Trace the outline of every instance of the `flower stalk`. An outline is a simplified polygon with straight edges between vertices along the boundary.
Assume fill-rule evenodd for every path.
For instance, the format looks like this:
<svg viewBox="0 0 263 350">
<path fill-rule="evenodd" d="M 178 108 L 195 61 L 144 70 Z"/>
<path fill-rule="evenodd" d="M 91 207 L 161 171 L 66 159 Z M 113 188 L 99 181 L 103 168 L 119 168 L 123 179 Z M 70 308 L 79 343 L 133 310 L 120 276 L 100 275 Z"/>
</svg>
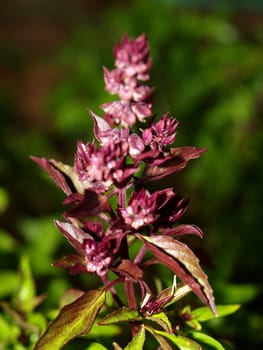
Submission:
<svg viewBox="0 0 263 350">
<path fill-rule="evenodd" d="M 183 235 L 192 234 L 202 237 L 202 230 L 194 225 L 182 225 L 180 221 L 189 204 L 189 199 L 184 199 L 171 187 L 151 191 L 149 184 L 181 171 L 191 160 L 200 157 L 206 149 L 189 146 L 173 147 L 179 122 L 168 113 L 158 116 L 152 114 L 152 96 L 154 89 L 146 84 L 150 77 L 151 60 L 149 42 L 144 34 L 134 39 L 126 36 L 114 48 L 115 68 L 111 70 L 104 68 L 105 89 L 111 94 L 117 95 L 117 100 L 102 104 L 103 117 L 97 116 L 94 112 L 89 111 L 94 124 L 94 140 L 90 142 L 78 141 L 73 166 L 69 166 L 55 160 L 32 157 L 54 180 L 67 196 L 63 204 L 71 206 L 64 213 L 65 222 L 55 221 L 57 228 L 65 237 L 75 250 L 76 254 L 59 259 L 54 265 L 68 269 L 71 274 L 85 273 L 97 275 L 111 293 L 118 306 L 124 305 L 138 314 L 131 322 L 134 336 L 139 329 L 142 333 L 143 317 L 162 314 L 166 306 L 173 298 L 177 291 L 164 292 L 158 295 L 144 272 L 144 268 L 154 263 L 164 265 L 174 273 L 187 288 L 187 292 L 192 291 L 216 314 L 213 292 L 195 254 L 180 240 Z M 126 300 L 124 303 L 113 287 L 114 283 L 121 283 L 126 294 Z M 134 258 L 130 257 L 130 250 L 135 241 L 140 241 L 141 245 Z M 108 277 L 110 272 L 116 276 L 116 280 L 110 281 Z M 156 334 L 157 340 L 163 338 L 148 327 L 153 335 Z M 135 284 L 139 285 L 140 295 L 135 290 Z M 163 315 L 161 325 L 168 322 Z M 139 124 L 138 132 L 134 132 L 136 124 Z M 146 256 L 147 250 L 152 255 Z M 168 323 L 165 327 L 171 328 Z"/>
</svg>

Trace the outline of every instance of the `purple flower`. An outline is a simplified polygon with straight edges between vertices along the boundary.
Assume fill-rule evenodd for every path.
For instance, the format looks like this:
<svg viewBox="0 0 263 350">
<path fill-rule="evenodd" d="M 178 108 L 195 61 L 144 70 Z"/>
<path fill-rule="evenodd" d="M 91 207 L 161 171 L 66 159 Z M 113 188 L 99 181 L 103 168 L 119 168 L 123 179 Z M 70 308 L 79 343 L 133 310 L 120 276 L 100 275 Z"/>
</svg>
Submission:
<svg viewBox="0 0 263 350">
<path fill-rule="evenodd" d="M 156 219 L 156 215 L 155 211 L 156 207 L 156 194 L 151 195 L 151 194 L 143 188 L 138 192 L 133 192 L 133 193 L 126 208 L 118 208 L 123 218 L 125 223 L 130 226 L 136 230 L 141 227 L 147 225 L 151 223 Z"/>
<path fill-rule="evenodd" d="M 106 274 L 113 259 L 113 255 L 110 248 L 110 241 L 106 240 L 99 242 L 97 242 L 91 239 L 86 239 L 83 244 L 84 256 L 86 269 L 88 273 L 95 273 L 99 276 L 102 276 Z"/>
<path fill-rule="evenodd" d="M 128 39 L 126 35 L 118 46 L 117 44 L 114 52 L 116 57 L 115 64 L 116 68 L 111 71 L 104 67 L 104 78 L 106 90 L 111 94 L 118 94 L 120 100 L 106 103 L 101 106 L 105 113 L 106 113 L 105 118 L 110 124 L 120 125 L 127 127 L 134 125 L 137 120 L 142 121 L 151 115 L 151 110 L 152 106 L 151 101 L 151 97 L 154 89 L 148 86 L 142 85 L 141 82 L 149 79 L 149 71 L 151 67 L 151 61 L 149 57 L 149 47 L 145 34 L 135 39 Z"/>
<path fill-rule="evenodd" d="M 178 125 L 178 121 L 176 119 L 169 116 L 169 113 L 165 113 L 158 122 L 150 127 L 143 130 L 142 137 L 146 145 L 148 145 L 153 149 L 158 149 L 162 151 L 164 147 L 174 142 L 176 135 L 176 129 Z"/>
<path fill-rule="evenodd" d="M 132 76 L 136 75 L 137 79 L 145 81 L 149 79 L 149 75 L 148 73 L 151 67 L 151 60 L 149 57 L 149 45 L 145 34 L 143 34 L 135 39 L 130 39 L 125 35 L 120 43 L 115 46 L 114 52 L 116 59 L 115 63 L 116 67 L 124 71 L 127 76 Z"/>
<path fill-rule="evenodd" d="M 77 152 L 75 159 L 75 168 L 81 181 L 87 181 L 91 184 L 91 188 L 100 193 L 107 191 L 113 183 L 118 186 L 122 186 L 123 183 L 128 181 L 137 169 L 136 167 L 126 164 L 126 159 L 129 147 L 128 142 L 121 142 L 110 143 L 106 144 L 100 148 L 98 148 L 93 144 L 85 144 L 81 142 L 78 142 Z"/>
</svg>

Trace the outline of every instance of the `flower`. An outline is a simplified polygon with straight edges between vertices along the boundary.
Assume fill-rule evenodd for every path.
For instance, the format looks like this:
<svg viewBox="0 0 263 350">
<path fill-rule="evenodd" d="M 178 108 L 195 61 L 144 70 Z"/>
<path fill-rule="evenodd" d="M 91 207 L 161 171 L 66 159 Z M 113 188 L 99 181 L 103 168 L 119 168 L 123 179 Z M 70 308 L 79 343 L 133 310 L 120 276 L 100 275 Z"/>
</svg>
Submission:
<svg viewBox="0 0 263 350">
<path fill-rule="evenodd" d="M 145 34 L 143 34 L 138 37 L 134 39 L 130 39 L 125 35 L 120 43 L 115 46 L 114 53 L 116 59 L 115 64 L 117 68 L 122 70 L 128 76 L 137 76 L 137 79 L 144 81 L 149 79 L 149 75 L 148 73 L 151 67 L 151 60 L 149 56 L 149 45 Z"/>
<path fill-rule="evenodd" d="M 129 180 L 132 175 L 136 172 L 137 168 L 132 165 L 126 164 L 126 158 L 128 154 L 128 150 L 129 146 L 127 141 L 121 140 L 118 142 L 108 143 L 100 148 L 93 144 L 78 142 L 77 150 L 75 158 L 75 168 L 80 180 L 83 181 L 87 181 L 91 184 L 91 188 L 100 193 L 107 191 L 113 183 L 117 186 L 121 186 Z"/>
<path fill-rule="evenodd" d="M 100 242 L 97 242 L 91 239 L 86 239 L 83 244 L 85 264 L 87 272 L 90 273 L 95 273 L 99 276 L 102 276 L 106 274 L 113 259 L 113 257 L 110 248 L 110 240 L 104 240 Z"/>
<path fill-rule="evenodd" d="M 158 122 L 150 127 L 143 130 L 142 137 L 146 145 L 148 145 L 153 149 L 159 149 L 159 151 L 162 151 L 164 147 L 174 142 L 176 135 L 176 129 L 178 125 L 178 121 L 176 119 L 169 116 L 169 113 L 165 113 Z"/>
<path fill-rule="evenodd" d="M 151 223 L 155 220 L 156 216 L 155 212 L 156 206 L 156 194 L 151 195 L 148 191 L 143 188 L 138 192 L 133 192 L 133 193 L 126 208 L 118 208 L 126 224 L 130 226 L 136 230 L 141 227 L 147 225 Z"/>
<path fill-rule="evenodd" d="M 118 125 L 119 123 L 126 128 L 135 124 L 137 120 L 142 121 L 151 115 L 151 110 L 152 106 L 151 101 L 151 97 L 154 89 L 148 86 L 141 84 L 141 81 L 145 81 L 149 79 L 149 71 L 151 67 L 151 61 L 149 57 L 149 46 L 145 35 L 142 35 L 135 39 L 129 39 L 126 35 L 116 47 L 114 51 L 115 57 L 115 64 L 116 68 L 110 71 L 106 68 L 104 68 L 104 78 L 106 90 L 111 94 L 118 94 L 120 100 L 106 103 L 101 106 L 105 113 L 105 119 L 109 121 L 109 123 Z"/>
</svg>

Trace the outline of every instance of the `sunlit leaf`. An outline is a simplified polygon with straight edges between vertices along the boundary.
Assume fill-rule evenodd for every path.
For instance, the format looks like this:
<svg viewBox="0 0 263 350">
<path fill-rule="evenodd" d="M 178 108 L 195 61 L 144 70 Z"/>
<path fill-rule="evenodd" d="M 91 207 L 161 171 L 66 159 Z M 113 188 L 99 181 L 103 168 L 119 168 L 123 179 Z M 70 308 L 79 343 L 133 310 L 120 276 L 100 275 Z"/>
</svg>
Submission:
<svg viewBox="0 0 263 350">
<path fill-rule="evenodd" d="M 156 339 L 159 343 L 159 338 L 160 336 L 169 340 L 172 344 L 176 345 L 178 349 L 183 350 L 202 350 L 201 346 L 193 340 L 183 336 L 182 335 L 170 334 L 166 332 L 157 330 L 152 328 L 153 327 L 145 326 L 146 330 L 150 332 Z M 170 350 L 170 348 L 167 348 L 167 350 Z"/>
<path fill-rule="evenodd" d="M 164 337 L 157 333 L 153 331 L 152 333 L 151 331 L 151 333 L 161 346 L 162 350 L 173 350 L 173 348 L 171 346 Z"/>
<path fill-rule="evenodd" d="M 121 322 L 128 321 L 137 321 L 142 319 L 137 310 L 132 309 L 125 307 L 123 307 L 107 315 L 102 319 L 98 322 L 98 324 L 103 325 L 107 325 Z"/>
<path fill-rule="evenodd" d="M 194 340 L 198 340 L 197 341 L 207 345 L 213 349 L 220 350 L 224 350 L 224 348 L 217 340 L 210 336 L 206 334 L 199 332 L 191 332 L 191 336 Z"/>
<path fill-rule="evenodd" d="M 141 325 L 139 330 L 133 338 L 127 345 L 124 349 L 125 350 L 142 350 L 145 340 L 145 330 L 144 325 Z"/>
<path fill-rule="evenodd" d="M 156 299 L 157 301 L 169 296 L 170 294 L 171 298 L 171 299 L 163 305 L 165 306 L 163 307 L 167 307 L 172 304 L 179 300 L 193 290 L 187 285 L 183 283 L 180 283 L 174 292 L 172 287 L 167 288 L 160 293 L 157 297 Z"/>
<path fill-rule="evenodd" d="M 178 277 L 193 290 L 205 304 L 209 305 L 215 315 L 216 313 L 216 309 L 214 301 L 213 292 L 206 275 L 199 265 L 199 260 L 189 248 L 183 243 L 168 236 L 163 236 L 161 235 L 148 237 L 137 234 L 137 237 L 144 241 L 147 246 L 159 261 L 164 265 L 171 269 L 175 274 Z"/>
<path fill-rule="evenodd" d="M 78 336 L 87 334 L 92 327 L 98 313 L 105 301 L 105 291 L 97 290 L 90 290 L 74 302 L 63 307 L 56 319 L 49 324 L 46 330 L 37 343 L 34 350 L 55 350 L 59 349 L 70 340 Z"/>
<path fill-rule="evenodd" d="M 191 316 L 195 319 L 196 319 L 200 322 L 208 321 L 209 320 L 215 318 L 214 314 L 212 313 L 210 308 L 206 307 L 201 307 L 196 309 L 191 312 Z M 233 313 L 237 311 L 240 307 L 240 305 L 236 304 L 232 304 L 230 305 L 218 305 L 216 306 L 218 317 L 223 316 L 225 316 Z"/>
<path fill-rule="evenodd" d="M 154 322 L 160 325 L 166 332 L 171 333 L 172 333 L 172 327 L 170 322 L 168 318 L 164 312 L 159 312 L 161 313 L 150 315 L 152 316 L 147 316 L 145 317 L 146 319 Z"/>
<path fill-rule="evenodd" d="M 87 345 L 89 346 L 84 349 L 86 350 L 107 350 L 107 348 L 103 346 L 103 345 L 96 342 L 93 342 L 89 345 Z"/>
</svg>

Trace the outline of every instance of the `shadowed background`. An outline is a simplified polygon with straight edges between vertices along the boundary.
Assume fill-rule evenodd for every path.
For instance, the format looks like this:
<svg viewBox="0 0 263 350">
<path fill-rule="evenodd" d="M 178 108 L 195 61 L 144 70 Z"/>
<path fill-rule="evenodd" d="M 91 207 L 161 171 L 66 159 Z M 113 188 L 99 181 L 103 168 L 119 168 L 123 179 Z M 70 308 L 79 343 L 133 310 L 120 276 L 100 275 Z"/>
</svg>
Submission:
<svg viewBox="0 0 263 350">
<path fill-rule="evenodd" d="M 51 263 L 71 250 L 54 227 L 53 218 L 61 219 L 63 195 L 30 159 L 30 155 L 50 157 L 72 164 L 77 140 L 92 140 L 92 123 L 87 111 L 87 107 L 102 116 L 101 104 L 111 99 L 104 89 L 102 65 L 113 68 L 112 48 L 125 32 L 133 37 L 145 32 L 149 39 L 153 61 L 151 84 L 156 87 L 153 109 L 159 115 L 169 111 L 180 121 L 176 145 L 191 145 L 208 148 L 208 152 L 173 179 L 175 190 L 193 199 L 183 222 L 198 224 L 206 232 L 202 242 L 193 238 L 191 245 L 200 258 L 215 291 L 217 303 L 242 303 L 242 309 L 228 318 L 212 322 L 209 329 L 218 339 L 225 338 L 234 344 L 236 349 L 261 348 L 263 340 L 262 275 L 262 251 L 263 241 L 262 228 L 263 166 L 261 161 L 263 145 L 263 6 L 260 1 L 223 1 L 213 6 L 207 1 L 145 1 L 127 1 L 14 0 L 0 4 L 0 143 L 0 219 L 0 298 L 7 299 L 15 287 L 20 256 L 26 253 L 29 257 L 39 293 L 46 293 L 48 297 L 43 307 L 51 308 L 67 287 L 87 285 L 87 281 L 80 276 L 72 278 L 60 269 L 50 267 Z M 98 283 L 92 276 L 87 286 Z"/>
</svg>

